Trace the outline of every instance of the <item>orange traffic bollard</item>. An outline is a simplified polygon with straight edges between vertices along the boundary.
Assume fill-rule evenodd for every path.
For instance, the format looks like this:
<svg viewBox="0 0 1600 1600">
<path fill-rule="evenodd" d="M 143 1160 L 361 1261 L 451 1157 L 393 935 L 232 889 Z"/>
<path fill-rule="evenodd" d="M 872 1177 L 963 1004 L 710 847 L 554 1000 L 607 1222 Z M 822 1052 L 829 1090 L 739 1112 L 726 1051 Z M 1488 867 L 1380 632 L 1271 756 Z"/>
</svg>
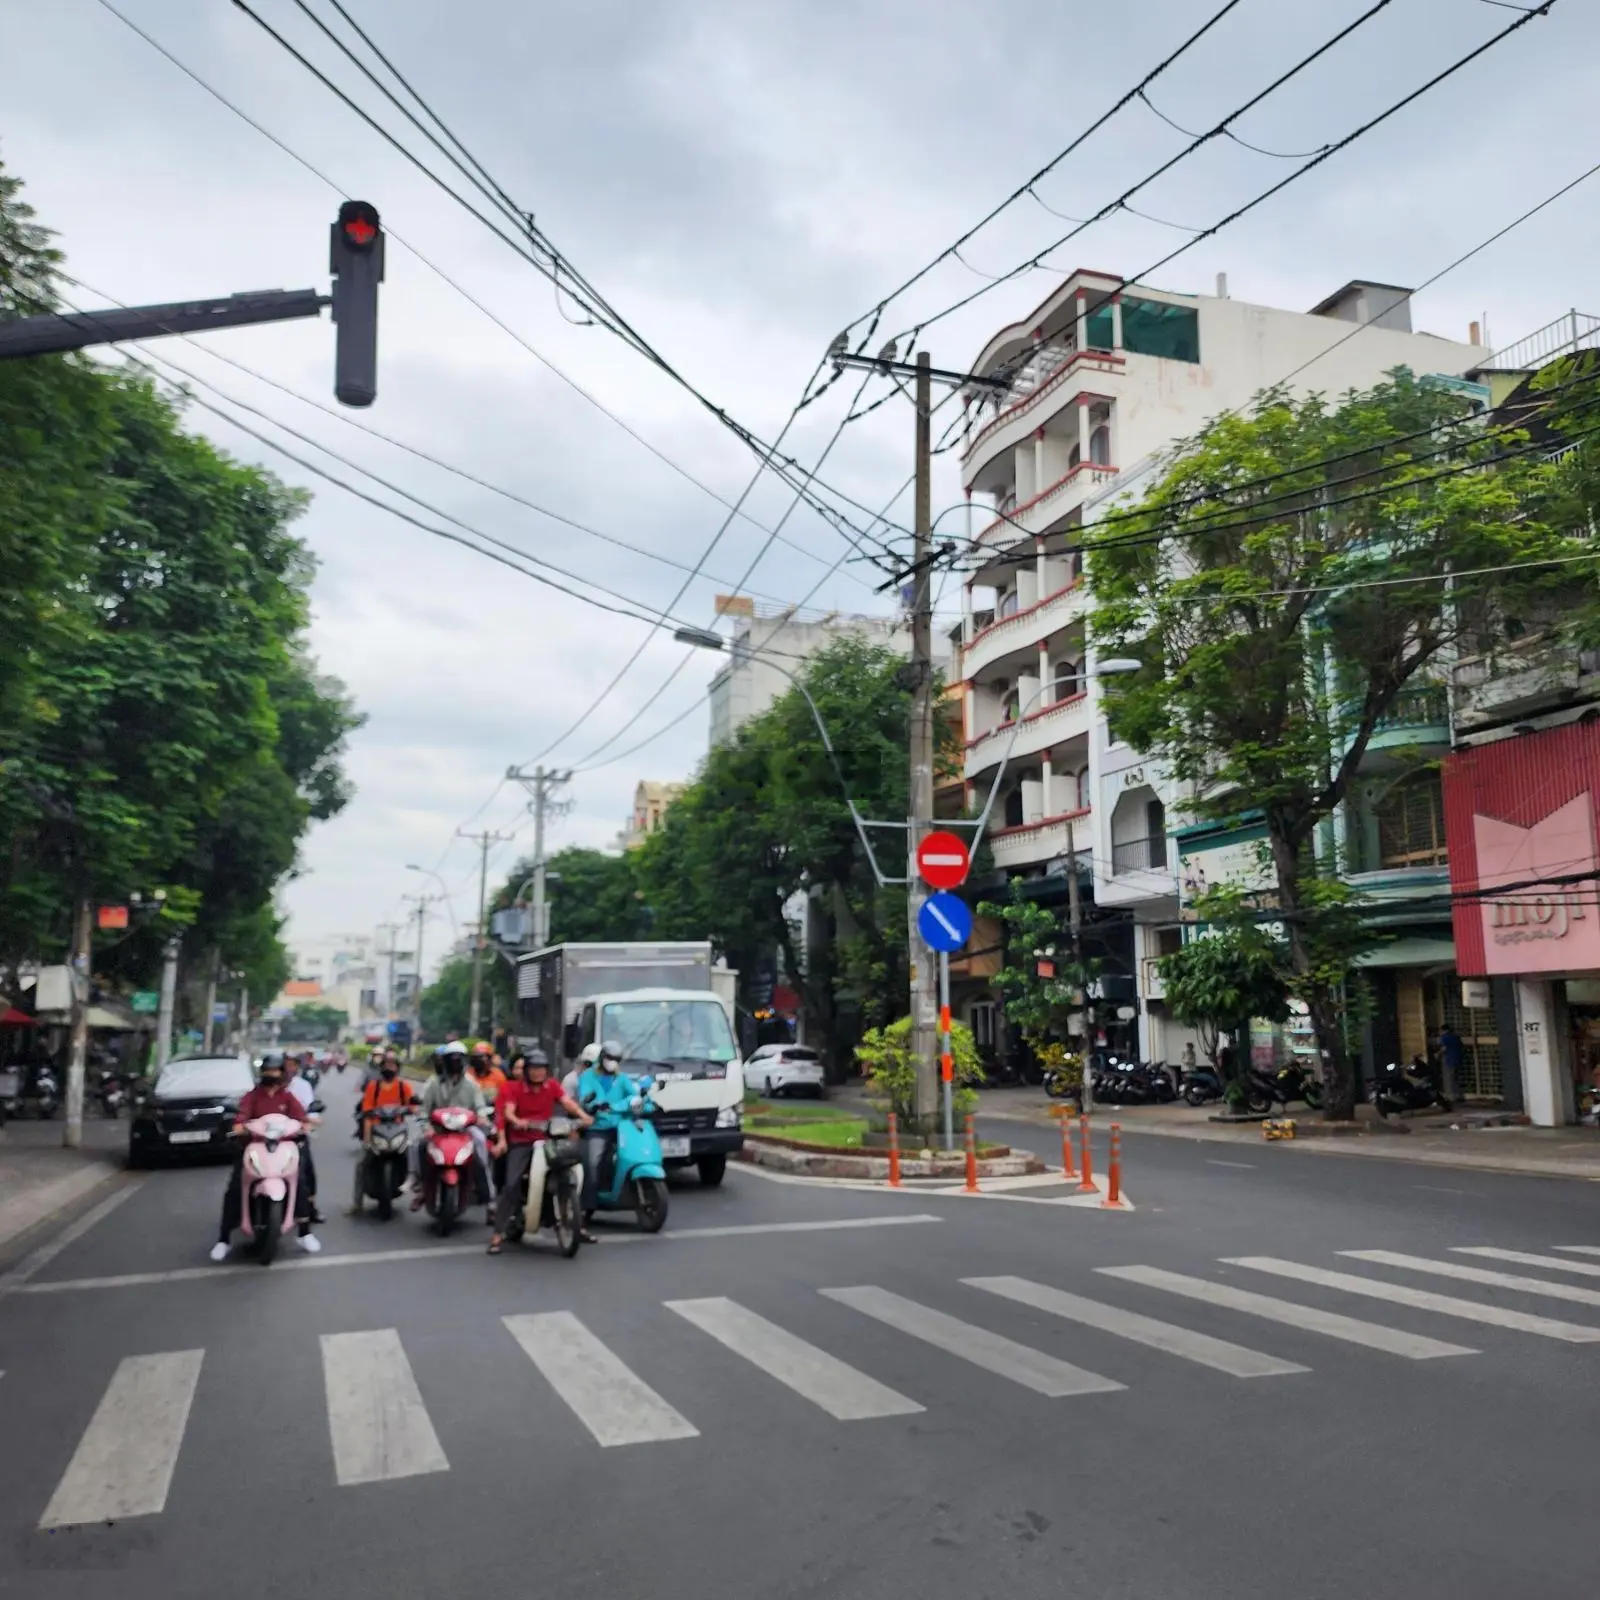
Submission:
<svg viewBox="0 0 1600 1600">
<path fill-rule="evenodd" d="M 1080 1132 L 1080 1154 L 1081 1180 L 1078 1187 L 1078 1193 L 1098 1193 L 1092 1177 L 1092 1158 L 1090 1117 L 1086 1114 L 1080 1114 L 1079 1120 Z"/>
<path fill-rule="evenodd" d="M 1120 1196 L 1121 1182 L 1120 1126 L 1113 1122 L 1110 1127 L 1110 1146 L 1107 1196 L 1101 1203 L 1102 1207 L 1107 1208 L 1124 1209 L 1125 1205 Z"/>
<path fill-rule="evenodd" d="M 1070 1115 L 1064 1112 L 1061 1116 L 1062 1156 L 1063 1176 L 1068 1179 L 1076 1178 L 1077 1174 L 1074 1160 L 1072 1136 L 1072 1121 Z"/>
<path fill-rule="evenodd" d="M 891 1187 L 901 1187 L 900 1163 L 897 1116 L 890 1112 L 887 1121 L 889 1141 L 888 1172 L 887 1184 Z"/>
<path fill-rule="evenodd" d="M 965 1193 L 979 1193 L 976 1145 L 973 1117 L 970 1113 L 965 1116 L 965 1136 L 966 1170 Z"/>
</svg>

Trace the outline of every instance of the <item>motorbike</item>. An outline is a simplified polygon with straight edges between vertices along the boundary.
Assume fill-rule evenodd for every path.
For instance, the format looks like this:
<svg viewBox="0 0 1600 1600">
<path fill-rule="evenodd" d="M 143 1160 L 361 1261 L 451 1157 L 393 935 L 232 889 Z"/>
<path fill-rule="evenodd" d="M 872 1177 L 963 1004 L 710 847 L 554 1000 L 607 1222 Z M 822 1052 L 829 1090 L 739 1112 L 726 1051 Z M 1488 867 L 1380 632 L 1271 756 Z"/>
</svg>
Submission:
<svg viewBox="0 0 1600 1600">
<path fill-rule="evenodd" d="M 1282 1104 L 1286 1111 L 1290 1101 L 1302 1100 L 1309 1109 L 1315 1110 L 1321 1107 L 1323 1099 L 1323 1088 L 1319 1079 L 1298 1061 L 1291 1061 L 1272 1074 L 1258 1074 L 1271 1099 Z"/>
<path fill-rule="evenodd" d="M 1183 1067 L 1178 1092 L 1188 1105 L 1198 1107 L 1224 1097 L 1225 1086 L 1218 1069 L 1208 1064 Z"/>
<path fill-rule="evenodd" d="M 476 1147 L 470 1131 L 480 1120 L 476 1113 L 463 1107 L 441 1107 L 430 1113 L 430 1129 L 424 1151 L 424 1180 L 427 1209 L 441 1238 L 453 1232 L 471 1199 L 464 1191 L 473 1182 Z"/>
<path fill-rule="evenodd" d="M 1453 1104 L 1440 1090 L 1425 1063 L 1415 1060 L 1404 1066 L 1392 1061 L 1380 1069 L 1373 1084 L 1373 1103 L 1380 1118 L 1391 1112 L 1426 1109 L 1435 1105 L 1446 1111 L 1453 1110 Z"/>
<path fill-rule="evenodd" d="M 538 1227 L 552 1227 L 560 1254 L 571 1260 L 578 1252 L 582 1240 L 579 1188 L 579 1172 L 582 1159 L 581 1141 L 573 1136 L 573 1124 L 568 1118 L 552 1118 L 548 1124 L 545 1144 L 546 1178 L 541 1193 L 535 1197 L 531 1191 L 531 1171 L 526 1179 L 520 1202 L 507 1223 L 506 1238 L 514 1242 L 527 1232 L 527 1219 L 530 1213 L 538 1215 Z"/>
<path fill-rule="evenodd" d="M 114 1072 L 105 1072 L 101 1077 L 98 1087 L 98 1095 L 102 1112 L 106 1117 L 116 1119 L 127 1099 L 127 1082 L 121 1074 Z"/>
<path fill-rule="evenodd" d="M 245 1123 L 244 1130 L 249 1140 L 244 1153 L 239 1229 L 254 1247 L 258 1261 L 265 1267 L 273 1262 L 282 1236 L 296 1228 L 295 1205 L 300 1165 L 299 1139 L 303 1136 L 303 1125 L 292 1118 L 274 1113 Z"/>
<path fill-rule="evenodd" d="M 301 1072 L 309 1085 L 315 1090 L 321 1081 L 322 1070 L 314 1061 L 302 1067 Z"/>
<path fill-rule="evenodd" d="M 616 1114 L 611 1131 L 614 1147 L 601 1157 L 600 1178 L 594 1193 L 584 1195 L 587 1211 L 633 1210 L 641 1232 L 658 1233 L 666 1221 L 669 1203 L 660 1143 L 653 1119 L 660 1113 L 650 1096 L 652 1083 L 644 1082 L 625 1113 Z M 586 1137 L 602 1136 L 606 1130 L 595 1128 Z"/>
<path fill-rule="evenodd" d="M 372 1126 L 361 1158 L 363 1194 L 375 1202 L 379 1219 L 387 1222 L 392 1217 L 394 1204 L 407 1177 L 410 1140 L 407 1108 L 400 1106 L 383 1106 L 371 1114 Z"/>
<path fill-rule="evenodd" d="M 1094 1098 L 1108 1103 L 1133 1105 L 1169 1102 L 1176 1098 L 1177 1090 L 1164 1063 L 1129 1062 L 1108 1054 L 1093 1070 Z"/>
</svg>

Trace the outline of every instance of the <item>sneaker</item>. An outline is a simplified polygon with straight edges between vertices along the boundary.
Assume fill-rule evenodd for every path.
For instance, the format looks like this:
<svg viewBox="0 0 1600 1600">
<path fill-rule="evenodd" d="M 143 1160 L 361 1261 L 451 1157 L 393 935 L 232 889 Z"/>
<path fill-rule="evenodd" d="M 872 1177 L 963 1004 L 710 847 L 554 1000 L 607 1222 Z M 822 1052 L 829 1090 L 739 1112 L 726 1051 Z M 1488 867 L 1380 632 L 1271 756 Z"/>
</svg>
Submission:
<svg viewBox="0 0 1600 1600">
<path fill-rule="evenodd" d="M 301 1250 L 309 1254 L 315 1254 L 320 1253 L 322 1246 L 320 1240 L 313 1234 L 308 1233 L 299 1237 L 298 1243 Z"/>
<path fill-rule="evenodd" d="M 214 1263 L 220 1263 L 226 1261 L 230 1254 L 230 1245 L 225 1242 L 218 1242 L 212 1248 L 209 1254 L 209 1259 Z"/>
</svg>

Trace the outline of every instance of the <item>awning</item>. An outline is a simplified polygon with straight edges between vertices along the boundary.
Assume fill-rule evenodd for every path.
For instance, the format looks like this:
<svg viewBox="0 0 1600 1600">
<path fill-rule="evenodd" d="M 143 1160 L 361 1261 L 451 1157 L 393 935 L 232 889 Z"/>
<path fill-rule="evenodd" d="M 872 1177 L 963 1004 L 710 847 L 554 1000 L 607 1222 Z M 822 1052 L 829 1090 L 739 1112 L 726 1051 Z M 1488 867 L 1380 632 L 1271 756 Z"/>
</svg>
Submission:
<svg viewBox="0 0 1600 1600">
<path fill-rule="evenodd" d="M 1454 941 L 1450 939 L 1410 937 L 1401 938 L 1379 946 L 1356 958 L 1356 967 L 1383 968 L 1411 967 L 1415 966 L 1453 968 L 1456 957 Z"/>
<path fill-rule="evenodd" d="M 87 1026 L 91 1029 L 129 1031 L 153 1026 L 151 1019 L 100 1004 L 91 1004 L 87 1009 Z"/>
</svg>

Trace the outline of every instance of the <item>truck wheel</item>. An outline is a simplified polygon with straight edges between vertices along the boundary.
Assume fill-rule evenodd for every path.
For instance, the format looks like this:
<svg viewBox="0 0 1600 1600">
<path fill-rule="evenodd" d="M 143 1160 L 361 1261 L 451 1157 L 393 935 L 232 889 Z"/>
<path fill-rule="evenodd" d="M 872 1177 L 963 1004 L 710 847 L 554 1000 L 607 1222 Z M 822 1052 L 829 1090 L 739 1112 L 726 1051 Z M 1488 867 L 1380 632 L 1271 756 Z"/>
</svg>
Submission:
<svg viewBox="0 0 1600 1600">
<path fill-rule="evenodd" d="M 727 1165 L 727 1155 L 719 1153 L 703 1156 L 696 1162 L 701 1184 L 708 1187 L 720 1186 L 724 1178 Z"/>
</svg>

